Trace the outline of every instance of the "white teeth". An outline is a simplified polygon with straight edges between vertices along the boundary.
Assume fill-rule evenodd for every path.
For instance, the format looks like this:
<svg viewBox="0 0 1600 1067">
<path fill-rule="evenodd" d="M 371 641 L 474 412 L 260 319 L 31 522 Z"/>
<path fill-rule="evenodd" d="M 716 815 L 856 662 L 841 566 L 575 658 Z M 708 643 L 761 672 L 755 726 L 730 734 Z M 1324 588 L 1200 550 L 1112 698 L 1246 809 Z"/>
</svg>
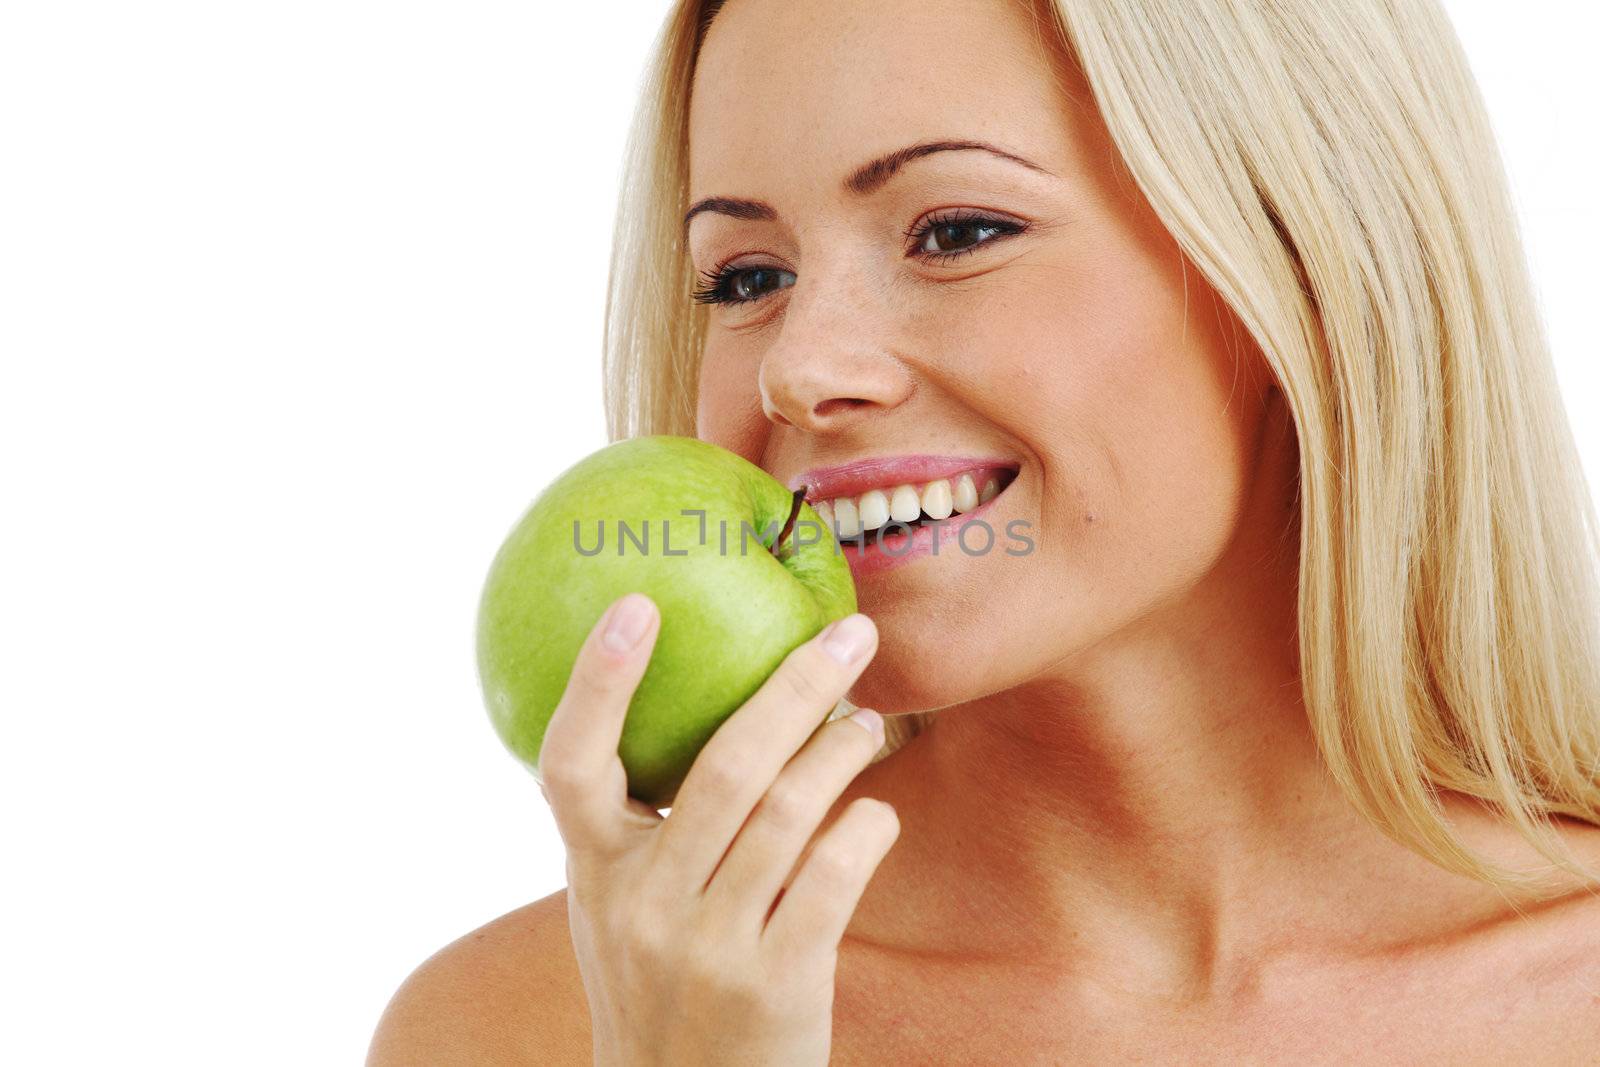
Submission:
<svg viewBox="0 0 1600 1067">
<path fill-rule="evenodd" d="M 940 520 L 948 518 L 952 512 L 953 502 L 951 487 L 948 479 L 942 479 L 927 484 L 921 494 L 920 504 L 921 511 L 931 519 Z"/>
<path fill-rule="evenodd" d="M 882 490 L 871 490 L 859 497 L 858 508 L 861 525 L 864 530 L 875 530 L 889 521 L 890 512 L 887 495 Z"/>
<path fill-rule="evenodd" d="M 821 501 L 813 506 L 816 512 L 825 532 L 831 538 L 834 524 L 834 510 L 828 501 Z"/>
<path fill-rule="evenodd" d="M 880 529 L 890 522 L 911 524 L 923 516 L 941 521 L 958 512 L 969 512 L 997 497 L 1001 489 L 998 474 L 986 475 L 980 489 L 971 471 L 953 479 L 940 479 L 926 483 L 919 489 L 911 483 L 870 490 L 855 498 L 839 497 L 812 505 L 824 523 L 842 539 L 858 537 L 862 532 Z"/>
<path fill-rule="evenodd" d="M 918 519 L 921 514 L 921 503 L 917 491 L 910 485 L 900 485 L 893 490 L 889 506 L 890 516 L 895 522 L 909 523 Z"/>
<path fill-rule="evenodd" d="M 953 507 L 956 512 L 968 512 L 974 510 L 979 503 L 975 484 L 971 474 L 962 474 L 953 487 Z"/>
<path fill-rule="evenodd" d="M 850 498 L 842 497 L 833 501 L 833 512 L 838 530 L 838 534 L 841 539 L 855 537 L 859 535 L 862 529 L 856 503 Z"/>
</svg>

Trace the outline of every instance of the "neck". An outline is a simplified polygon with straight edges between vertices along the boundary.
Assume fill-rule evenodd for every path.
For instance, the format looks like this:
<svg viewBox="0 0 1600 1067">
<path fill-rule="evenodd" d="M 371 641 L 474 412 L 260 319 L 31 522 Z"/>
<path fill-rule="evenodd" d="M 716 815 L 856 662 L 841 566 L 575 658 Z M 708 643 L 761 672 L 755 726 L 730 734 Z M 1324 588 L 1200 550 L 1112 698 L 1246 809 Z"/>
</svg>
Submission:
<svg viewBox="0 0 1600 1067">
<path fill-rule="evenodd" d="M 1132 989 L 1188 996 L 1235 981 L 1275 953 L 1368 950 L 1388 938 L 1414 937 L 1422 917 L 1397 902 L 1466 893 L 1483 889 L 1433 866 L 1363 820 L 1324 773 L 1303 708 L 1298 671 L 1292 548 L 1265 554 L 1259 545 L 1232 555 L 1184 601 L 1068 659 L 1026 686 L 944 709 L 917 738 L 858 777 L 842 802 L 862 794 L 888 800 L 901 816 L 901 832 L 858 909 L 849 937 L 880 951 L 1048 966 L 1053 974 L 1087 973 Z"/>
</svg>

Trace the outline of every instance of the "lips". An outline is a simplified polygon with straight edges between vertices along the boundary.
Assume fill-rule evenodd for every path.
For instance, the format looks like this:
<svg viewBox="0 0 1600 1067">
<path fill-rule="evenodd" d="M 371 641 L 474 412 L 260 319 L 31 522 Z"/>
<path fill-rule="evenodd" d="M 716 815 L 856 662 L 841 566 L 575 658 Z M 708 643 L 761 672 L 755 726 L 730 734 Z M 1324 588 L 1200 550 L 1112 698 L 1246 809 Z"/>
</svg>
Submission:
<svg viewBox="0 0 1600 1067">
<path fill-rule="evenodd" d="M 1006 472 L 1007 479 L 1019 469 L 1018 462 L 1001 457 L 946 456 L 934 455 L 906 455 L 864 459 L 837 466 L 810 469 L 791 479 L 787 487 L 792 490 L 805 486 L 807 502 L 813 504 L 842 497 L 856 497 L 873 489 L 890 493 L 897 486 L 908 484 L 918 485 L 954 477 L 966 472 Z"/>
<path fill-rule="evenodd" d="M 788 481 L 790 490 L 805 488 L 806 496 L 827 529 L 831 529 L 858 580 L 891 569 L 922 556 L 937 554 L 944 545 L 953 553 L 964 526 L 988 512 L 991 504 L 1017 477 L 1021 466 L 1008 458 L 914 455 L 868 459 L 833 467 L 812 469 Z M 923 519 L 937 519 L 943 528 L 928 526 Z"/>
</svg>

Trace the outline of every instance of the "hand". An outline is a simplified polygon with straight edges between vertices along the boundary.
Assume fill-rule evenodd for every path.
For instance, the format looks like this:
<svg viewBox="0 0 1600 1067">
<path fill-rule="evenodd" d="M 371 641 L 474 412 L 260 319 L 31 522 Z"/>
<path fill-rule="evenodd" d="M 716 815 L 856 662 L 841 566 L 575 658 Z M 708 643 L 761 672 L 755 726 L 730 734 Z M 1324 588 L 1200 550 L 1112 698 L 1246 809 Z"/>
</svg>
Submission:
<svg viewBox="0 0 1600 1067">
<path fill-rule="evenodd" d="M 570 930 L 589 1005 L 598 1067 L 824 1066 L 829 1060 L 837 947 L 869 879 L 899 834 L 898 818 L 887 802 L 859 797 L 813 842 L 813 836 L 837 799 L 883 744 L 882 719 L 865 708 L 847 720 L 822 723 L 876 652 L 877 630 L 864 614 L 842 619 L 791 653 L 754 696 L 722 724 L 697 756 L 667 815 L 629 796 L 618 746 L 628 703 L 645 670 L 659 627 L 659 614 L 648 597 L 632 593 L 613 604 L 586 638 L 542 743 L 538 774 L 566 847 Z"/>
</svg>

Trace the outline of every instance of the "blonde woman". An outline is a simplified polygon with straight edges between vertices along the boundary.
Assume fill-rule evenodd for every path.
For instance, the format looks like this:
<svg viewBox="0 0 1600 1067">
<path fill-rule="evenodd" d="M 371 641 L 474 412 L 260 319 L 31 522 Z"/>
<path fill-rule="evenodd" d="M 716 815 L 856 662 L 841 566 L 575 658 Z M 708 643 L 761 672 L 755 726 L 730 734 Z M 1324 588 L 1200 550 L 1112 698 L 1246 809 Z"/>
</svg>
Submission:
<svg viewBox="0 0 1600 1067">
<path fill-rule="evenodd" d="M 606 383 L 613 435 L 694 434 L 737 451 L 856 522 L 917 506 L 1002 533 L 991 552 L 951 541 L 958 520 L 850 551 L 863 612 L 801 647 L 709 743 L 666 816 L 626 798 L 615 740 L 660 621 L 646 598 L 625 597 L 596 625 L 546 737 L 542 782 L 568 851 L 569 886 L 444 948 L 401 987 L 378 1030 L 371 1062 L 607 1064 L 1594 1063 L 1600 1051 L 1600 728 L 1594 517 L 1535 312 L 1496 150 L 1464 58 L 1435 0 L 685 0 L 670 13 L 635 128 L 612 273 Z M 815 727 L 841 697 L 873 712 Z M 1007 553 L 1004 530 L 1020 519 L 1033 550 Z"/>
</svg>

